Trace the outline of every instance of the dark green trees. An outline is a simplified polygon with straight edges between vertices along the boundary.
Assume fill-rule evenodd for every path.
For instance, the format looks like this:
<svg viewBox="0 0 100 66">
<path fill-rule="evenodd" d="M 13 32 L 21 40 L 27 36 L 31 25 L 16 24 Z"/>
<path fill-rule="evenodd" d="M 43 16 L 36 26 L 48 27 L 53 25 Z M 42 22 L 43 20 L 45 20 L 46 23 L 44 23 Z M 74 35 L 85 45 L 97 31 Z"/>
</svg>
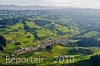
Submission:
<svg viewBox="0 0 100 66">
<path fill-rule="evenodd" d="M 97 38 L 91 37 L 83 37 L 79 38 L 79 41 L 75 43 L 79 46 L 82 47 L 100 47 L 100 40 L 97 40 Z"/>
<path fill-rule="evenodd" d="M 95 56 L 91 56 L 90 61 L 91 62 L 93 66 L 100 66 L 100 55 L 93 55 Z"/>
<path fill-rule="evenodd" d="M 7 46 L 6 45 L 6 39 L 2 36 L 0 36 L 0 51 L 3 51 L 3 47 Z"/>
</svg>

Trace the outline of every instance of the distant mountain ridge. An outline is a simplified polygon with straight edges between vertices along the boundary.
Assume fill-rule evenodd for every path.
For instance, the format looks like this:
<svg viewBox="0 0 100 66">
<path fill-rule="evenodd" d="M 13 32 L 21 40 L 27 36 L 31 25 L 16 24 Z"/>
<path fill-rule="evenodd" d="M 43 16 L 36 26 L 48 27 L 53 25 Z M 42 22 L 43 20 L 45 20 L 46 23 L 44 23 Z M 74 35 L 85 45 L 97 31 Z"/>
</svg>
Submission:
<svg viewBox="0 0 100 66">
<path fill-rule="evenodd" d="M 0 10 L 42 10 L 51 9 L 51 7 L 43 6 L 23 6 L 11 5 L 0 5 Z"/>
<path fill-rule="evenodd" d="M 78 8 L 68 7 L 56 6 L 37 6 L 39 5 L 31 6 L 26 6 L 14 5 L 0 5 L 0 10 L 42 10 L 55 9 L 90 9 L 92 8 Z M 100 9 L 92 9 L 94 10 L 100 10 Z"/>
</svg>

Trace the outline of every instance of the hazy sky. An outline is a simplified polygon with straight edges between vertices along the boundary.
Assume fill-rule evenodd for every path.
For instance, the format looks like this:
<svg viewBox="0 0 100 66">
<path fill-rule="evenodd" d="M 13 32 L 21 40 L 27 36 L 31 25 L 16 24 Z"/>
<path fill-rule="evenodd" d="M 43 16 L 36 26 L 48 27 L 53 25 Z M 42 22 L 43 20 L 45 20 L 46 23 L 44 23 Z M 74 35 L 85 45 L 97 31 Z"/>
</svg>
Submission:
<svg viewBox="0 0 100 66">
<path fill-rule="evenodd" d="M 100 10 L 100 0 L 0 0 L 0 5 L 21 5 L 28 6 L 35 5 L 48 6 L 63 6 L 72 7 L 85 8 L 99 8 Z"/>
</svg>

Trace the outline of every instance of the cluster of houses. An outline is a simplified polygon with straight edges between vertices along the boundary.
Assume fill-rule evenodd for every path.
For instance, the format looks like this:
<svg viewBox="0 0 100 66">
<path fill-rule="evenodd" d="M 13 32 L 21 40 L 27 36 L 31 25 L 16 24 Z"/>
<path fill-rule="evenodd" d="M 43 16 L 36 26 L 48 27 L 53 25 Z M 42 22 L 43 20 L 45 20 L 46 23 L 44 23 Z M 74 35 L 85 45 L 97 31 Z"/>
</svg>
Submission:
<svg viewBox="0 0 100 66">
<path fill-rule="evenodd" d="M 35 51 L 39 50 L 46 49 L 47 46 L 51 46 L 51 47 L 58 44 L 61 45 L 62 45 L 66 46 L 68 42 L 68 40 L 64 38 L 59 38 L 61 39 L 56 39 L 52 40 L 54 39 L 50 40 L 44 40 L 40 42 L 41 43 L 34 46 L 28 46 L 24 48 L 18 49 L 17 49 L 15 54 L 17 55 L 26 53 Z"/>
</svg>

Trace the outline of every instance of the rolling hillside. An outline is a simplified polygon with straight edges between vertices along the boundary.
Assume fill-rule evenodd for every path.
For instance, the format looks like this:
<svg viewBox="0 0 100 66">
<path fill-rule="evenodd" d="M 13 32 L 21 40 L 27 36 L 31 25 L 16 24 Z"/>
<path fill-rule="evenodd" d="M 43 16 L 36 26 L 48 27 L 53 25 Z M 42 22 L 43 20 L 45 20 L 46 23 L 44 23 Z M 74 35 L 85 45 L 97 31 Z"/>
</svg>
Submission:
<svg viewBox="0 0 100 66">
<path fill-rule="evenodd" d="M 90 61 L 92 56 L 97 55 L 95 54 L 100 54 L 100 22 L 99 18 L 100 14 L 100 10 L 90 9 L 73 9 L 69 8 L 67 9 L 58 9 L 52 10 L 54 9 L 40 10 L 0 10 L 0 60 L 0 64 L 5 64 L 6 66 L 6 56 L 22 58 L 39 57 L 44 58 L 44 59 L 43 63 L 39 64 L 40 63 L 34 63 L 33 62 L 34 66 L 73 66 L 73 64 L 76 66 L 92 66 L 92 64 Z M 65 56 L 74 57 L 74 61 L 72 62 L 67 63 L 65 57 L 67 57 Z M 28 63 L 22 63 L 23 64 L 33 64 L 30 62 Z M 15 61 L 17 60 L 13 60 L 14 62 L 14 64 L 16 64 Z M 21 64 L 21 63 L 20 61 L 19 64 Z M 71 60 L 73 59 L 72 57 Z M 12 62 L 11 64 L 13 64 Z"/>
</svg>

